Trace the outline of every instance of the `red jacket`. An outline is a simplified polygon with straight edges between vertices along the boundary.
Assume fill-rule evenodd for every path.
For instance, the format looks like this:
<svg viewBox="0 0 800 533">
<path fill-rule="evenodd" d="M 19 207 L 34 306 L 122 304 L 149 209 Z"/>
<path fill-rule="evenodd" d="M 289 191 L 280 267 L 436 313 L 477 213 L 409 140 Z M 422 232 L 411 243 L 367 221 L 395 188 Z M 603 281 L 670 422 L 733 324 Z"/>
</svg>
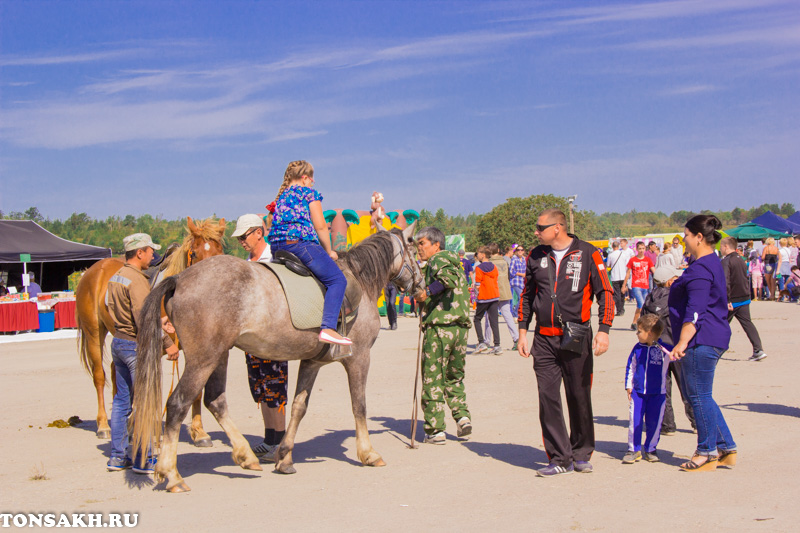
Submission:
<svg viewBox="0 0 800 533">
<path fill-rule="evenodd" d="M 608 333 L 613 321 L 614 313 L 613 292 L 600 251 L 593 246 L 572 235 L 573 241 L 563 258 L 557 276 L 555 272 L 555 257 L 550 246 L 542 245 L 535 248 L 529 253 L 526 265 L 525 286 L 521 298 L 519 313 L 519 328 L 527 330 L 534 315 L 536 316 L 536 332 L 548 336 L 559 336 L 563 334 L 562 327 L 556 316 L 554 305 L 552 301 L 548 269 L 551 269 L 563 321 L 585 323 L 590 321 L 593 297 L 597 298 L 599 305 L 599 331 Z"/>
</svg>

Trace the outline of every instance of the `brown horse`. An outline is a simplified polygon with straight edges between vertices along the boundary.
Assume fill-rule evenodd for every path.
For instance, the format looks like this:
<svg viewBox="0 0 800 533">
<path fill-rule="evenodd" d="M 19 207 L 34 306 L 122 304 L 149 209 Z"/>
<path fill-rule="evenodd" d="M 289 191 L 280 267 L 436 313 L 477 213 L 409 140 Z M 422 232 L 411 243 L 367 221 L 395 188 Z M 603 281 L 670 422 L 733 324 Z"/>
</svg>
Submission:
<svg viewBox="0 0 800 533">
<path fill-rule="evenodd" d="M 160 456 L 155 470 L 156 480 L 167 479 L 167 491 L 178 492 L 190 490 L 177 471 L 177 444 L 180 425 L 192 401 L 204 389 L 204 402 L 231 440 L 234 463 L 246 469 L 261 470 L 258 459 L 229 416 L 225 392 L 229 349 L 235 346 L 260 358 L 283 361 L 300 360 L 295 397 L 287 430 L 276 454 L 276 471 L 294 474 L 292 452 L 298 426 L 306 411 L 310 394 L 319 369 L 334 360 L 327 354 L 329 346 L 318 342 L 318 329 L 298 330 L 293 327 L 285 294 L 277 277 L 262 265 L 229 256 L 220 256 L 209 259 L 165 280 L 150 293 L 142 308 L 135 384 L 133 446 L 135 450 L 147 449 L 151 443 L 158 443 L 161 433 L 161 332 L 160 310 L 163 298 L 167 314 L 182 341 L 186 365 L 181 379 L 167 402 L 167 416 Z M 385 466 L 383 459 L 372 447 L 367 429 L 365 392 L 371 349 L 380 329 L 380 320 L 376 303 L 381 290 L 391 281 L 402 291 L 412 293 L 425 285 L 413 255 L 413 225 L 403 230 L 379 231 L 341 255 L 338 263 L 351 283 L 357 284 L 362 294 L 355 319 L 347 332 L 352 341 L 352 355 L 338 360 L 347 372 L 356 430 L 357 455 L 364 465 Z"/>
<path fill-rule="evenodd" d="M 106 376 L 103 364 L 106 334 L 114 332 L 114 326 L 105 304 L 105 296 L 109 279 L 124 265 L 124 260 L 117 258 L 108 258 L 97 262 L 84 273 L 75 291 L 77 321 L 79 333 L 78 339 L 81 362 L 93 378 L 98 403 L 97 426 L 97 438 L 110 439 L 110 430 L 104 402 L 104 389 L 106 382 Z M 180 248 L 164 260 L 169 262 L 163 272 L 164 277 L 180 273 L 190 265 L 209 257 L 223 254 L 222 244 L 224 237 L 225 219 L 217 221 L 210 219 L 195 224 L 191 217 L 187 217 L 187 228 L 189 232 Z M 193 406 L 190 435 L 197 446 L 211 446 L 211 439 L 203 429 L 200 414 L 200 397 Z M 112 396 L 116 391 L 114 365 L 112 361 L 110 369 L 112 385 Z"/>
</svg>

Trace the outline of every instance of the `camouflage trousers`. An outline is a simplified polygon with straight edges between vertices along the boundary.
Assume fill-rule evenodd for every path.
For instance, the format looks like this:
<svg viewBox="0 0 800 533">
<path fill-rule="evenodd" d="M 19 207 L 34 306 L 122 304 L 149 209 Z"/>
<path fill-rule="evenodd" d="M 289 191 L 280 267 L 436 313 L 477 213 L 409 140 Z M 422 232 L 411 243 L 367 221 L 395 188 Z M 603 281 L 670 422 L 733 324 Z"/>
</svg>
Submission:
<svg viewBox="0 0 800 533">
<path fill-rule="evenodd" d="M 445 402 L 447 403 L 455 420 L 470 416 L 467 406 L 464 384 L 465 364 L 468 334 L 468 328 L 456 326 L 429 326 L 424 331 L 421 366 L 422 382 L 423 386 L 421 400 L 424 417 L 424 430 L 427 435 L 445 430 Z"/>
</svg>

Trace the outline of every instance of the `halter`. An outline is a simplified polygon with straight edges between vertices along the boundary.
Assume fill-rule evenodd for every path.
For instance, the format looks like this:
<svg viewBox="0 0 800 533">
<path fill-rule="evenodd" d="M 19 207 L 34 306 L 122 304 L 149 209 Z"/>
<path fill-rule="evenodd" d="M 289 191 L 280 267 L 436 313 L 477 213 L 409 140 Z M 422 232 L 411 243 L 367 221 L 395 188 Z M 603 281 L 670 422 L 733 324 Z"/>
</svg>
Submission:
<svg viewBox="0 0 800 533">
<path fill-rule="evenodd" d="M 403 292 L 413 295 L 418 285 L 413 271 L 406 261 L 406 248 L 400 238 L 395 234 L 389 231 L 389 235 L 393 238 L 396 239 L 400 247 L 400 251 L 395 253 L 393 257 L 392 262 L 398 257 L 403 258 L 400 271 L 395 276 L 391 278 L 390 282 L 397 284 L 396 282 L 400 279 L 406 269 L 408 269 L 410 275 L 411 281 L 410 287 L 403 287 Z"/>
</svg>

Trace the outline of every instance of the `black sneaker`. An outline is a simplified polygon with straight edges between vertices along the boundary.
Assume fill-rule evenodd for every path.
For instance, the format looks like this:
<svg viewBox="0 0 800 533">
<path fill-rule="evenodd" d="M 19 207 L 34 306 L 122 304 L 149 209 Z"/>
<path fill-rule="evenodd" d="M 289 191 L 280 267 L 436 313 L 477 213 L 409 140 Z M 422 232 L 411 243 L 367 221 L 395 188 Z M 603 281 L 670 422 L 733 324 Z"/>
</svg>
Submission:
<svg viewBox="0 0 800 533">
<path fill-rule="evenodd" d="M 557 475 L 566 474 L 570 474 L 574 472 L 573 466 L 571 463 L 568 467 L 564 467 L 556 464 L 550 464 L 542 469 L 537 470 L 537 475 L 541 477 L 552 477 Z"/>
<path fill-rule="evenodd" d="M 593 471 L 593 467 L 589 461 L 574 461 L 574 470 L 579 473 L 590 473 Z"/>
<path fill-rule="evenodd" d="M 644 460 L 652 463 L 661 461 L 660 460 L 656 451 L 652 452 L 644 452 L 643 454 L 643 458 Z"/>
<path fill-rule="evenodd" d="M 132 463 L 131 459 L 127 457 L 121 458 L 116 457 L 112 457 L 107 464 L 107 471 L 119 471 L 128 469 L 132 467 Z"/>
</svg>

